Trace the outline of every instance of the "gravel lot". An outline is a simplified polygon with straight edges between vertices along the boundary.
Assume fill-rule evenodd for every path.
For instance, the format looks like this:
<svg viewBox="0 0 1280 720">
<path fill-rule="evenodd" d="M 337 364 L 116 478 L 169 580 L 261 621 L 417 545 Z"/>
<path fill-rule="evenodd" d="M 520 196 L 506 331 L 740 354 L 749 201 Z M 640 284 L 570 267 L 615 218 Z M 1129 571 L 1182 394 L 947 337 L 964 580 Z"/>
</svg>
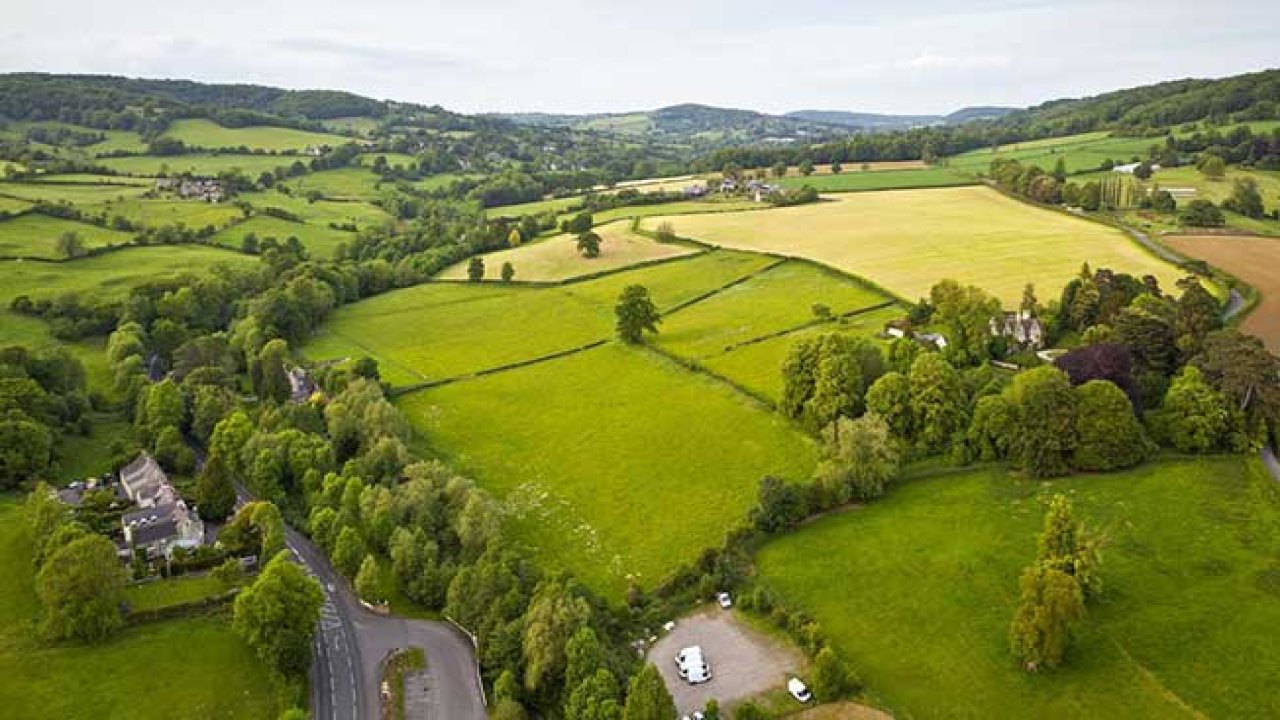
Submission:
<svg viewBox="0 0 1280 720">
<path fill-rule="evenodd" d="M 784 685 L 787 679 L 804 665 L 803 655 L 796 649 L 764 634 L 737 620 L 734 611 L 724 611 L 717 606 L 679 620 L 673 630 L 653 645 L 647 658 L 657 666 L 682 716 L 703 707 L 708 699 L 714 697 L 723 708 L 735 702 Z M 712 680 L 699 685 L 690 685 L 679 676 L 673 657 L 680 649 L 699 644 L 712 671 Z"/>
</svg>

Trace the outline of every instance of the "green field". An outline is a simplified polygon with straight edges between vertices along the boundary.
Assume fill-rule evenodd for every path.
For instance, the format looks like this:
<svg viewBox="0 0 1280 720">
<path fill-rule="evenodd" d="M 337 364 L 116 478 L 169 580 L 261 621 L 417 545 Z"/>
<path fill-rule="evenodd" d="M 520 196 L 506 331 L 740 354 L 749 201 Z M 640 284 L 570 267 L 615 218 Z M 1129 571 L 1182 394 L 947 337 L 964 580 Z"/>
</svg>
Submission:
<svg viewBox="0 0 1280 720">
<path fill-rule="evenodd" d="M 1033 164 L 1051 172 L 1061 157 L 1068 173 L 1079 173 L 1097 170 L 1106 159 L 1118 164 L 1129 163 L 1134 157 L 1145 158 L 1151 145 L 1163 146 L 1164 138 L 1138 138 L 1110 137 L 1105 133 L 1091 132 L 1084 134 L 1054 138 L 970 151 L 946 159 L 947 167 L 968 173 L 987 172 L 991 161 L 997 157 L 1016 159 L 1025 164 Z"/>
<path fill-rule="evenodd" d="M 338 146 L 353 141 L 347 137 L 280 127 L 258 126 L 239 128 L 222 127 L 211 121 L 200 119 L 174 120 L 163 135 L 183 141 L 188 147 L 214 149 L 247 147 L 252 150 L 276 151 L 303 150 L 309 147 Z"/>
<path fill-rule="evenodd" d="M 33 202 L 45 201 L 50 202 L 64 201 L 76 205 L 102 204 L 111 201 L 120 201 L 138 196 L 146 192 L 147 188 L 134 186 L 116 185 L 72 185 L 53 183 L 30 183 L 0 182 L 0 195 L 12 197 Z"/>
<path fill-rule="evenodd" d="M 663 204 L 630 206 L 611 209 L 593 214 L 593 219 L 597 224 L 611 222 L 619 219 L 640 218 L 662 215 L 677 215 L 756 210 L 770 210 L 773 206 L 741 198 L 716 198 L 701 200 L 677 201 Z"/>
<path fill-rule="evenodd" d="M 242 193 L 236 197 L 258 208 L 275 207 L 291 213 L 309 223 L 327 226 L 331 223 L 345 224 L 354 223 L 359 227 L 380 226 L 394 219 L 379 207 L 364 202 L 319 200 L 312 202 L 303 197 L 275 191 Z"/>
<path fill-rule="evenodd" d="M 1278 489 L 1256 459 L 1228 458 L 1158 462 L 1124 473 L 1041 482 L 1018 481 L 995 468 L 908 482 L 869 506 L 823 519 L 769 543 L 758 555 L 759 578 L 795 608 L 807 610 L 854 665 L 874 697 L 902 717 L 1171 718 L 1272 718 L 1280 713 L 1274 680 L 1280 672 L 1280 507 Z M 1104 598 L 1092 607 L 1062 670 L 1033 675 L 1018 670 L 1007 650 L 1007 631 L 1015 608 L 1019 570 L 1032 561 L 1047 497 L 1069 492 L 1080 512 L 1109 535 L 1103 563 Z"/>
<path fill-rule="evenodd" d="M 74 232 L 81 240 L 86 249 L 127 244 L 133 240 L 133 234 L 108 229 L 89 224 L 56 218 L 34 213 L 29 213 L 0 222 L 0 256 L 57 259 L 64 258 L 56 249 L 57 239 L 65 233 Z"/>
<path fill-rule="evenodd" d="M 274 718 L 275 694 L 266 667 L 231 629 L 228 617 L 219 614 L 153 622 L 126 629 L 107 642 L 92 647 L 42 644 L 33 637 L 32 621 L 37 612 L 30 544 L 15 496 L 0 496 L 0 612 L 0 702 L 4 716 L 15 720 L 127 718 L 139 720 L 169 720 L 173 718 Z"/>
<path fill-rule="evenodd" d="M 99 159 L 96 163 L 128 175 L 143 176 L 172 175 L 186 173 L 198 175 L 216 175 L 221 172 L 236 170 L 256 178 L 260 173 L 274 170 L 278 167 L 287 167 L 298 161 L 305 166 L 310 158 L 264 154 L 258 155 L 232 154 L 187 154 L 175 156 L 135 156 Z"/>
<path fill-rule="evenodd" d="M 559 287 L 504 286 L 497 284 L 431 283 L 392 292 L 337 310 L 330 321 L 301 349 L 313 361 L 370 355 L 379 360 L 383 378 L 394 385 L 408 385 L 458 376 L 552 354 L 611 337 L 613 330 L 613 305 L 626 284 L 646 284 L 659 308 L 669 308 L 767 265 L 768 257 L 723 251 Z"/>
<path fill-rule="evenodd" d="M 781 367 L 793 345 L 802 339 L 819 334 L 832 332 L 854 336 L 875 339 L 888 322 L 902 318 L 904 310 L 896 305 L 859 314 L 835 323 L 825 323 L 761 341 L 735 347 L 731 350 L 700 357 L 697 362 L 708 370 L 774 402 L 780 399 L 782 391 Z M 672 317 L 672 321 L 679 319 L 677 315 Z"/>
<path fill-rule="evenodd" d="M 354 132 L 363 135 L 368 135 L 378 128 L 380 122 L 376 118 L 368 117 L 345 117 L 322 120 L 321 124 L 328 129 L 336 131 Z"/>
<path fill-rule="evenodd" d="M 811 473 L 817 456 L 813 444 L 781 418 L 753 404 L 728 386 L 692 372 L 651 352 L 612 344 L 557 360 L 407 395 L 396 401 L 433 450 L 444 455 L 498 496 L 514 533 L 552 567 L 564 567 L 612 600 L 621 601 L 629 579 L 650 588 L 682 563 L 695 561 L 705 547 L 720 544 L 726 531 L 743 520 L 754 499 L 759 478 L 768 473 L 799 480 Z"/>
<path fill-rule="evenodd" d="M 1042 298 L 1055 297 L 1064 284 L 1077 275 L 1082 262 L 1138 275 L 1154 274 L 1164 287 L 1172 287 L 1184 273 L 1149 254 L 1121 231 L 1064 214 L 1032 207 L 982 186 L 842 194 L 818 203 L 754 213 L 725 213 L 649 218 L 642 223 L 647 230 L 669 221 L 677 235 L 726 247 L 779 253 L 811 259 L 859 275 L 909 300 L 925 296 L 936 281 L 949 277 L 966 284 L 975 284 L 1012 305 L 1020 299 L 1025 283 L 1034 283 Z"/>
<path fill-rule="evenodd" d="M 92 422 L 92 430 L 87 436 L 69 432 L 62 434 L 57 445 L 59 461 L 56 469 L 48 479 L 52 484 L 63 486 L 75 480 L 82 480 L 115 470 L 112 464 L 111 444 L 116 438 L 131 439 L 134 425 L 118 415 L 110 413 L 93 413 L 89 416 Z M 90 390 L 99 389 L 111 383 L 109 377 L 96 377 L 91 374 L 87 377 Z M 99 341 L 91 348 L 105 369 L 105 341 Z"/>
<path fill-rule="evenodd" d="M 347 167 L 311 173 L 287 181 L 287 185 L 296 193 L 302 195 L 312 191 L 320 192 L 325 198 L 370 199 L 377 197 L 381 192 L 383 185 L 381 178 L 370 170 L 358 167 Z M 387 184 L 388 189 L 392 186 Z"/>
<path fill-rule="evenodd" d="M 356 236 L 352 233 L 334 229 L 321 225 L 293 222 L 266 215 L 258 215 L 220 231 L 210 238 L 212 243 L 236 249 L 241 249 L 244 236 L 252 232 L 261 241 L 271 237 L 283 243 L 289 236 L 296 236 L 313 257 L 321 259 L 331 259 L 339 245 L 351 242 Z"/>
<path fill-rule="evenodd" d="M 393 168 L 396 167 L 408 168 L 416 165 L 418 159 L 414 156 L 406 153 L 386 152 L 369 152 L 360 154 L 359 159 L 360 164 L 366 167 L 372 167 L 378 157 L 383 157 L 388 166 Z"/>
<path fill-rule="evenodd" d="M 970 176 L 945 167 L 923 169 L 889 170 L 862 172 L 845 172 L 838 174 L 817 174 L 806 177 L 796 176 L 781 178 L 776 182 L 784 187 L 795 188 L 809 186 L 821 192 L 841 192 L 969 185 L 977 182 Z"/>
<path fill-rule="evenodd" d="M 208 574 L 198 576 L 181 576 L 128 586 L 125 591 L 125 600 L 129 605 L 131 612 L 147 612 L 197 602 L 223 594 L 227 591 L 221 583 Z"/>
<path fill-rule="evenodd" d="M 100 185 L 119 185 L 143 187 L 148 188 L 153 187 L 154 181 L 148 178 L 112 175 L 83 173 L 63 173 L 59 174 L 41 174 L 36 182 L 46 184 L 77 184 Z"/>
<path fill-rule="evenodd" d="M 838 315 L 884 303 L 890 299 L 880 293 L 820 266 L 800 261 L 786 261 L 710 298 L 666 317 L 656 341 L 665 349 L 687 358 L 699 360 L 726 352 L 739 344 L 815 321 L 814 304 L 822 304 Z"/>
<path fill-rule="evenodd" d="M 697 251 L 695 246 L 660 243 L 630 230 L 630 222 L 620 221 L 594 228 L 601 239 L 600 256 L 595 258 L 586 258 L 577 250 L 575 234 L 560 234 L 482 256 L 486 266 L 486 280 L 499 280 L 503 263 L 510 262 L 516 271 L 516 279 L 524 281 L 557 281 L 641 263 L 686 255 Z M 442 271 L 438 277 L 448 279 L 466 279 L 468 261 L 462 261 Z"/>
<path fill-rule="evenodd" d="M 129 198 L 91 206 L 82 206 L 86 212 L 103 214 L 110 219 L 118 215 L 126 218 L 136 225 L 146 228 L 157 228 L 167 225 L 182 225 L 191 229 L 199 229 L 209 226 L 221 228 L 243 218 L 244 214 L 241 209 L 229 203 L 211 203 L 195 200 Z"/>
<path fill-rule="evenodd" d="M 476 174 L 456 173 L 443 173 L 429 176 L 411 183 L 417 189 L 430 191 L 446 187 L 459 180 L 475 179 L 482 176 Z"/>
</svg>

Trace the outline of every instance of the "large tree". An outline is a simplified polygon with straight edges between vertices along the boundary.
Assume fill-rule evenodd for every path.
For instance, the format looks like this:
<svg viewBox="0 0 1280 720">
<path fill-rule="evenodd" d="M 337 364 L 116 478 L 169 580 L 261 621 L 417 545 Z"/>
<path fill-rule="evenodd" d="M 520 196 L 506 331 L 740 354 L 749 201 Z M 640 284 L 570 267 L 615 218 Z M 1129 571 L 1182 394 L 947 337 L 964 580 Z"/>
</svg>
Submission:
<svg viewBox="0 0 1280 720">
<path fill-rule="evenodd" d="M 900 468 L 901 456 L 897 443 L 884 419 L 872 413 L 855 420 L 840 417 L 823 430 L 823 460 L 816 472 L 816 477 L 825 492 L 834 503 L 845 503 L 853 499 L 873 499 L 883 494 L 888 484 L 897 477 Z"/>
<path fill-rule="evenodd" d="M 43 633 L 50 638 L 95 642 L 104 639 L 123 625 L 120 609 L 124 580 L 124 574 L 111 541 L 102 535 L 86 534 L 71 541 L 53 552 L 45 561 L 37 577 L 36 588 L 43 607 L 41 626 Z"/>
<path fill-rule="evenodd" d="M 1221 393 L 1208 384 L 1200 370 L 1195 365 L 1187 365 L 1174 379 L 1166 396 L 1160 415 L 1160 422 L 1168 442 L 1179 451 L 1189 453 L 1209 453 L 1227 449 L 1230 445 L 1234 422 L 1232 413 Z"/>
<path fill-rule="evenodd" d="M 673 699 L 666 688 L 657 668 L 649 662 L 631 679 L 623 714 L 623 720 L 676 720 L 677 712 Z"/>
<path fill-rule="evenodd" d="M 1001 314 L 1001 307 L 998 300 L 976 286 L 961 286 L 956 281 L 947 279 L 936 284 L 930 291 L 930 300 L 935 309 L 933 320 L 941 325 L 947 340 L 946 354 L 961 365 L 975 364 L 986 360 L 989 356 L 988 348 L 991 339 L 990 321 Z"/>
<path fill-rule="evenodd" d="M 955 435 L 967 427 L 968 422 L 966 393 L 960 375 L 939 353 L 926 353 L 915 360 L 908 377 L 910 393 L 911 422 L 915 444 L 920 451 L 927 454 L 943 452 L 948 448 Z"/>
<path fill-rule="evenodd" d="M 1276 379 L 1280 374 L 1280 359 L 1270 353 L 1259 339 L 1231 328 L 1206 335 L 1200 354 L 1193 358 L 1192 364 L 1201 370 L 1205 378 L 1221 392 L 1234 408 L 1244 412 L 1252 430 L 1259 431 L 1264 423 L 1275 423 L 1280 420 L 1280 383 Z"/>
<path fill-rule="evenodd" d="M 525 688 L 536 696 L 548 697 L 564 685 L 567 658 L 566 647 L 574 632 L 591 620 L 591 611 L 585 600 L 575 594 L 571 587 L 560 581 L 545 581 L 536 588 L 528 609 L 525 614 L 522 648 L 525 672 Z"/>
<path fill-rule="evenodd" d="M 1147 442 L 1129 399 L 1117 386 L 1107 380 L 1092 380 L 1076 389 L 1077 401 L 1075 429 L 1077 441 L 1072 461 L 1074 467 L 1082 470 L 1105 471 L 1131 467 L 1142 461 L 1147 455 Z"/>
<path fill-rule="evenodd" d="M 1051 477 L 1066 474 L 1070 469 L 1070 461 L 1076 445 L 1076 397 L 1067 376 L 1056 368 L 1044 366 L 1019 373 L 1009 388 L 1007 396 L 1016 416 L 1015 433 L 1010 445 L 1010 457 L 1015 466 L 1034 477 Z"/>
<path fill-rule="evenodd" d="M 268 562 L 255 582 L 237 596 L 234 604 L 233 627 L 271 668 L 288 677 L 302 677 L 310 667 L 312 638 L 324 599 L 324 593 L 318 582 L 290 559 L 287 551 L 281 551 Z"/>
<path fill-rule="evenodd" d="M 630 285 L 625 288 L 615 307 L 615 313 L 617 318 L 616 327 L 619 337 L 627 343 L 636 344 L 642 342 L 644 332 L 657 333 L 657 326 L 661 321 L 661 317 L 646 288 L 640 285 Z"/>
<path fill-rule="evenodd" d="M 1061 663 L 1069 641 L 1071 629 L 1085 614 L 1084 597 L 1079 583 L 1071 576 L 1057 569 L 1035 564 L 1024 571 L 1020 580 L 1020 597 L 1017 611 L 1010 630 L 1010 648 L 1024 669 L 1033 672 L 1041 668 L 1055 668 Z"/>
<path fill-rule="evenodd" d="M 595 258 L 600 255 L 602 238 L 595 231 L 588 230 L 577 235 L 576 242 L 576 248 L 579 253 L 587 258 Z"/>
</svg>

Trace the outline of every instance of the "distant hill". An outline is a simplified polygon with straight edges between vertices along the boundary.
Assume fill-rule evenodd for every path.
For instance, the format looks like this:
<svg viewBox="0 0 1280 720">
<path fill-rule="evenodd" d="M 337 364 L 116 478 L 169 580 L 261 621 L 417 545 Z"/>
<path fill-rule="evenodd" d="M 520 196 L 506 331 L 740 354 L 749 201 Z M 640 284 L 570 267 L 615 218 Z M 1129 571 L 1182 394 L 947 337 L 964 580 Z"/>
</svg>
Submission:
<svg viewBox="0 0 1280 720">
<path fill-rule="evenodd" d="M 947 115 L 899 115 L 826 110 L 804 110 L 788 112 L 785 117 L 827 124 L 841 125 L 866 131 L 896 130 L 939 125 L 957 124 L 974 120 L 986 120 L 997 119 L 1014 111 L 1017 108 L 985 106 L 963 108 Z"/>
</svg>

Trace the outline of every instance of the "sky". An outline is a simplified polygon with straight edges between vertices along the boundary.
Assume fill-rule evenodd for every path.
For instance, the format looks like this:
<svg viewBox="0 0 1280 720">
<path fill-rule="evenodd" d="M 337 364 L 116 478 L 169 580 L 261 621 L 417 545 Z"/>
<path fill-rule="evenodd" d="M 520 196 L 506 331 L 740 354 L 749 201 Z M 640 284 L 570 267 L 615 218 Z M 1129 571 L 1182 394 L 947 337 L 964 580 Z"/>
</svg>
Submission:
<svg viewBox="0 0 1280 720">
<path fill-rule="evenodd" d="M 0 72 L 29 71 L 92 73 L 347 90 L 372 97 L 435 104 L 460 112 L 623 112 L 689 102 L 774 112 L 803 109 L 942 114 L 967 105 L 1028 105 L 1182 77 L 1216 77 L 1280 66 L 1280 0 L 1048 2 L 1033 0 L 895 0 L 888 2 L 789 0 L 613 0 L 454 0 L 203 0 L 8 0 L 0 30 Z"/>
</svg>

